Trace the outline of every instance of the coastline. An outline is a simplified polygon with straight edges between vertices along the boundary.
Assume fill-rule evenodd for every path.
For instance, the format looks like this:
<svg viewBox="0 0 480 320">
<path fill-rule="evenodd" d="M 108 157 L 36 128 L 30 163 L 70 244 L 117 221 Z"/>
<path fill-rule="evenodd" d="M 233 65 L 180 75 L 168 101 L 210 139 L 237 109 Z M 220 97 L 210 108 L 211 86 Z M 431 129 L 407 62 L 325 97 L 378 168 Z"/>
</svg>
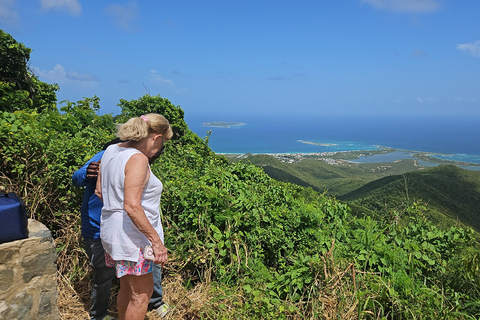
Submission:
<svg viewBox="0 0 480 320">
<path fill-rule="evenodd" d="M 229 128 L 242 126 L 246 125 L 246 123 L 240 122 L 226 122 L 216 121 L 214 122 L 205 122 L 201 125 L 204 127 L 221 128 Z"/>
<path fill-rule="evenodd" d="M 301 140 L 296 140 L 301 143 L 314 145 L 323 146 L 335 146 L 339 144 L 331 143 L 317 143 L 309 141 Z"/>
<path fill-rule="evenodd" d="M 202 115 L 189 120 L 189 127 L 201 137 L 210 129 L 208 144 L 214 152 L 222 154 L 260 154 L 287 155 L 300 154 L 306 157 L 334 157 L 357 161 L 359 156 L 351 156 L 357 152 L 368 156 L 373 155 L 373 150 L 386 149 L 393 153 L 395 151 L 407 152 L 431 162 L 445 164 L 459 163 L 473 166 L 480 165 L 480 146 L 471 142 L 467 137 L 478 136 L 480 130 L 476 119 L 462 119 L 458 121 L 449 118 L 441 119 L 425 119 L 370 117 L 363 118 L 353 117 L 326 117 L 322 116 L 296 117 L 292 115 L 278 116 L 243 115 L 237 119 L 229 117 L 234 121 L 211 121 L 212 117 L 218 119 L 219 115 Z M 243 122 L 247 125 L 228 128 L 221 125 L 229 125 Z M 206 129 L 205 124 L 217 126 Z"/>
<path fill-rule="evenodd" d="M 301 152 L 267 153 L 218 153 L 216 154 L 239 159 L 244 159 L 250 156 L 261 155 L 266 155 L 271 156 L 285 163 L 296 163 L 306 159 L 320 160 L 333 165 L 340 163 L 360 164 L 363 163 L 395 163 L 404 160 L 411 160 L 415 161 L 416 165 L 426 167 L 445 164 L 456 165 L 465 169 L 470 170 L 480 171 L 480 163 L 446 159 L 436 157 L 436 155 L 447 156 L 456 156 L 452 154 L 437 153 L 411 150 L 398 149 L 377 145 L 378 150 L 348 150 L 321 152 Z"/>
</svg>

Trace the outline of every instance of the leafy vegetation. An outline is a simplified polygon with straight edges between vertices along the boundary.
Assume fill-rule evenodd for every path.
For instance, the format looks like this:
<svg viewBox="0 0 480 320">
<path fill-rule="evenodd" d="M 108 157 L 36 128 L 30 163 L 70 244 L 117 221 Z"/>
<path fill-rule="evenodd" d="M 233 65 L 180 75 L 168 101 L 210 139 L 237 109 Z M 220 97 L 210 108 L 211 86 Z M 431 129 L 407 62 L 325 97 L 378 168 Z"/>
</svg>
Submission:
<svg viewBox="0 0 480 320">
<path fill-rule="evenodd" d="M 266 173 L 274 179 L 312 188 L 320 191 L 324 190 L 349 204 L 355 214 L 375 216 L 380 219 L 394 210 L 405 210 L 405 206 L 414 201 L 422 201 L 428 204 L 426 216 L 437 225 L 446 227 L 460 223 L 463 225 L 473 227 L 478 233 L 480 230 L 479 209 L 477 204 L 480 199 L 480 172 L 476 171 L 465 170 L 453 165 L 443 165 L 428 168 L 414 165 L 414 160 L 405 159 L 391 163 L 364 163 L 354 164 L 338 160 L 334 165 L 308 158 L 296 163 L 286 163 L 268 155 L 251 155 L 241 161 L 254 164 L 263 168 Z M 230 156 L 229 160 L 233 162 L 240 161 L 236 158 Z"/>
<path fill-rule="evenodd" d="M 40 111 L 50 108 L 55 107 L 56 101 L 56 92 L 59 87 L 55 84 L 48 84 L 39 80 L 28 67 L 28 62 L 30 58 L 31 49 L 18 42 L 10 35 L 2 30 L 0 32 L 0 111 L 10 111 L 30 109 Z"/>
<path fill-rule="evenodd" d="M 424 170 L 386 177 L 369 183 L 356 190 L 339 197 L 355 205 L 365 207 L 371 210 L 384 214 L 391 210 L 397 209 L 414 200 L 428 202 L 429 218 L 437 224 L 445 226 L 452 225 L 459 221 L 480 231 L 480 209 L 477 205 L 480 201 L 480 172 L 464 170 L 452 165 L 444 165 Z"/>
<path fill-rule="evenodd" d="M 164 271 L 165 281 L 179 278 L 185 290 L 194 290 L 208 284 L 211 298 L 200 307 L 181 316 L 191 319 L 474 319 L 480 316 L 480 285 L 479 254 L 475 248 L 472 230 L 458 227 L 441 229 L 425 218 L 426 208 L 413 198 L 380 220 L 367 216 L 353 215 L 349 206 L 333 197 L 313 189 L 274 180 L 253 164 L 228 162 L 226 158 L 213 153 L 208 146 L 208 137 L 201 139 L 188 129 L 182 109 L 162 97 L 145 95 L 137 100 L 119 100 L 123 112 L 115 118 L 119 121 L 148 112 L 162 113 L 169 119 L 175 132 L 174 138 L 166 144 L 166 152 L 151 168 L 164 184 L 162 207 L 166 244 L 171 253 L 169 264 Z M 0 112 L 0 185 L 23 196 L 32 216 L 47 225 L 56 238 L 60 276 L 78 291 L 85 287 L 89 267 L 78 236 L 80 203 L 82 191 L 71 186 L 71 174 L 113 137 L 115 119 L 110 115 L 98 116 L 99 98 L 93 97 L 69 103 L 59 109 L 32 110 L 27 103 L 22 110 Z M 175 310 L 179 311 L 184 305 L 178 303 Z"/>
</svg>

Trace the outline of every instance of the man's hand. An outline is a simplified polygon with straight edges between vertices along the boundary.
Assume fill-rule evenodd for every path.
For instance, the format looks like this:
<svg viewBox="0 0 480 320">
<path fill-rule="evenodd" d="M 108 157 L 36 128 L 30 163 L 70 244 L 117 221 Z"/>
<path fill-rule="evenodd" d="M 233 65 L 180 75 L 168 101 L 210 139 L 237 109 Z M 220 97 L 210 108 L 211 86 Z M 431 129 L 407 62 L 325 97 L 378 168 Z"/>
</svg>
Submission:
<svg viewBox="0 0 480 320">
<path fill-rule="evenodd" d="M 86 174 L 86 178 L 90 180 L 94 180 L 97 178 L 100 164 L 101 160 L 97 162 L 91 162 L 87 168 Z"/>
</svg>

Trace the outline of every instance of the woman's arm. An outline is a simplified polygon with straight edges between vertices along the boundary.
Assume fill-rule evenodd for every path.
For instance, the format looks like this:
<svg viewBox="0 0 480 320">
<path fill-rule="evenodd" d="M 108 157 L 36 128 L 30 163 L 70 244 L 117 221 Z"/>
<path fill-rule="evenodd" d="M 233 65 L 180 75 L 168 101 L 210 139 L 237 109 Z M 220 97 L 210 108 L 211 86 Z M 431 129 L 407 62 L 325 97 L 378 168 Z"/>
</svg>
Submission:
<svg viewBox="0 0 480 320">
<path fill-rule="evenodd" d="M 125 189 L 124 202 L 124 208 L 133 223 L 147 238 L 151 242 L 155 257 L 154 262 L 163 266 L 167 261 L 167 250 L 163 244 L 158 234 L 149 221 L 146 216 L 143 208 L 141 205 L 141 200 L 142 194 L 150 176 L 150 172 L 148 164 L 148 158 L 143 154 L 138 153 L 133 155 L 127 162 L 125 169 L 125 180 L 124 185 Z"/>
<path fill-rule="evenodd" d="M 98 173 L 97 178 L 95 191 L 95 195 L 103 202 L 102 194 L 101 179 L 101 164 L 99 163 Z"/>
</svg>

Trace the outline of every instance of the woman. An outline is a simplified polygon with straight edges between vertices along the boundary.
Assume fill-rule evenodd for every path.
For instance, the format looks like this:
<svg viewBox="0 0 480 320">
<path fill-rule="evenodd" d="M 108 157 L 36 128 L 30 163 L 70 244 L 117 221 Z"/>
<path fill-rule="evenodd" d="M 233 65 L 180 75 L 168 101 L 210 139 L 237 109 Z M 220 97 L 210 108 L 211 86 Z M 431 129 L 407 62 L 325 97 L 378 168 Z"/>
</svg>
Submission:
<svg viewBox="0 0 480 320">
<path fill-rule="evenodd" d="M 159 114 L 147 114 L 137 118 L 133 118 L 118 127 L 117 136 L 124 142 L 108 147 L 102 158 L 100 171 L 95 192 L 103 202 L 101 218 L 100 236 L 104 247 L 107 264 L 116 268 L 116 274 L 120 281 L 120 288 L 117 298 L 117 306 L 120 319 L 144 319 L 150 297 L 153 291 L 153 278 L 152 273 L 153 263 L 164 265 L 167 261 L 167 250 L 164 245 L 163 232 L 159 211 L 160 199 L 163 187 L 159 179 L 154 176 L 149 167 L 149 160 L 163 151 L 164 143 L 172 137 L 173 133 L 169 121 Z M 144 248 L 150 244 L 155 255 L 152 261 L 144 258 Z"/>
</svg>

